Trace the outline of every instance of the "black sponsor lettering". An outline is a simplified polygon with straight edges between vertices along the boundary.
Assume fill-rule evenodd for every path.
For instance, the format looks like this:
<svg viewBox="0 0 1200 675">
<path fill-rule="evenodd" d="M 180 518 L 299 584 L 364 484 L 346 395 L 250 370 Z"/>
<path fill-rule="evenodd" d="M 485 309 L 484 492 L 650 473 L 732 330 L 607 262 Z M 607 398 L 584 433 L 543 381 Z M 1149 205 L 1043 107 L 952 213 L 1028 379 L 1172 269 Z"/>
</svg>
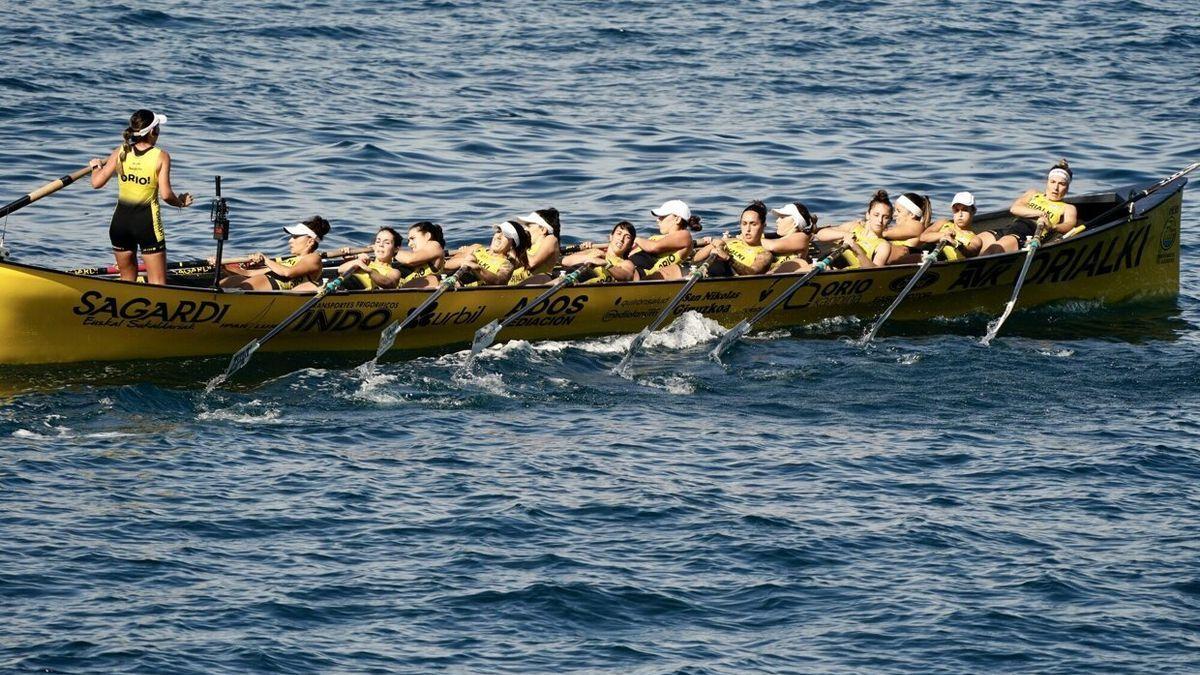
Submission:
<svg viewBox="0 0 1200 675">
<path fill-rule="evenodd" d="M 187 315 L 196 309 L 196 303 L 189 301 L 181 301 L 177 306 L 174 313 L 170 318 L 169 321 L 187 321 Z"/>
<path fill-rule="evenodd" d="M 73 313 L 80 316 L 84 316 L 92 314 L 96 309 L 93 301 L 102 297 L 102 294 L 96 291 L 87 291 L 80 297 L 80 304 L 73 308 Z"/>
<path fill-rule="evenodd" d="M 1108 243 L 1107 251 L 1104 253 L 1101 264 L 1097 268 L 1096 275 L 1104 275 L 1110 273 L 1115 270 L 1115 263 L 1109 263 L 1109 259 L 1111 258 L 1117 243 L 1117 238 L 1113 237 Z"/>
<path fill-rule="evenodd" d="M 970 290 L 997 285 L 1001 276 L 1011 267 L 1011 262 L 992 263 L 987 261 L 974 261 L 966 264 L 959 276 L 950 286 L 947 290 L 965 289 Z"/>
<path fill-rule="evenodd" d="M 1031 284 L 1040 284 L 1048 281 L 1055 283 L 1059 282 L 1062 274 L 1074 260 L 1077 253 L 1076 249 L 1067 249 L 1065 250 L 1058 250 L 1045 266 L 1039 275 L 1033 276 L 1031 280 Z"/>
<path fill-rule="evenodd" d="M 224 317 L 231 305 L 206 301 L 198 303 L 184 300 L 177 303 L 155 302 L 143 297 L 134 297 L 120 304 L 114 297 L 104 295 L 97 291 L 87 291 L 81 295 L 79 304 L 71 309 L 74 314 L 92 319 L 84 323 L 91 325 L 120 325 L 126 321 L 130 327 L 145 328 L 172 329 L 180 327 L 174 324 L 217 323 Z M 105 314 L 110 321 L 105 323 L 95 318 Z"/>
<path fill-rule="evenodd" d="M 1086 271 L 1088 277 L 1094 276 L 1103 252 L 1103 242 L 1097 242 L 1091 249 L 1089 253 L 1086 257 L 1081 256 L 1082 259 L 1080 263 L 1067 277 L 1068 282 L 1073 280 Z"/>
<path fill-rule="evenodd" d="M 146 313 L 146 309 L 150 304 L 150 300 L 143 298 L 136 298 L 127 302 L 120 307 L 119 314 L 120 318 L 127 319 L 138 319 L 144 317 Z"/>
</svg>

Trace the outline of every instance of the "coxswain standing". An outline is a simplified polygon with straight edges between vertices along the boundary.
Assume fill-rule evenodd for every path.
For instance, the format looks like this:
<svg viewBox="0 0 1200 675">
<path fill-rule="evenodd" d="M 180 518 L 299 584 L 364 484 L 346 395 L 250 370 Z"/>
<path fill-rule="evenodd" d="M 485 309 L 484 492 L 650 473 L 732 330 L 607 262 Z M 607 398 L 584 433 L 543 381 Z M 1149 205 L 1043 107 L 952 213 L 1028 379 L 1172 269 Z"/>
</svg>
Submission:
<svg viewBox="0 0 1200 675">
<path fill-rule="evenodd" d="M 91 184 L 95 190 L 105 186 L 114 173 L 119 174 L 118 202 L 110 223 L 110 239 L 121 280 L 134 282 L 137 277 L 137 253 L 140 248 L 145 263 L 147 283 L 162 285 L 166 283 L 166 246 L 159 201 L 179 208 L 190 206 L 194 200 L 189 193 L 175 195 L 170 183 L 170 157 L 167 151 L 157 146 L 162 126 L 168 118 L 144 108 L 133 113 L 123 134 L 124 142 L 103 161 L 96 157 L 91 160 Z"/>
</svg>

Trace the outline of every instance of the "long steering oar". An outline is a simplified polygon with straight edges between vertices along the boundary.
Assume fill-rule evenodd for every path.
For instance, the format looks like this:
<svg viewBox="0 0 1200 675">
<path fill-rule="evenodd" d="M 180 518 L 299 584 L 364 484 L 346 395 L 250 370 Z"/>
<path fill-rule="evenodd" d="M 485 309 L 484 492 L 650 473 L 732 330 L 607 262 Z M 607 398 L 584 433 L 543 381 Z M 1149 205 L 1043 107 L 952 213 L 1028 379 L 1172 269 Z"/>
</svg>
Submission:
<svg viewBox="0 0 1200 675">
<path fill-rule="evenodd" d="M 90 165 L 52 181 L 16 200 L 0 208 L 0 218 L 24 207 L 71 184 L 80 178 L 91 173 L 93 169 Z"/>
<path fill-rule="evenodd" d="M 716 361 L 753 328 L 752 327 L 788 299 L 795 292 L 806 284 L 815 276 L 829 267 L 834 259 L 844 251 L 845 246 L 839 246 L 834 249 L 824 258 L 816 262 L 810 270 L 798 279 L 774 300 L 749 319 L 744 319 L 724 334 L 710 353 L 710 357 Z"/>
<path fill-rule="evenodd" d="M 916 285 L 918 281 L 937 258 L 938 254 L 936 249 L 932 251 L 928 251 L 922 254 L 922 263 L 916 272 L 903 289 L 896 297 L 891 304 L 862 337 L 859 342 L 860 345 L 865 345 L 873 339 L 880 328 L 907 295 Z"/>
<path fill-rule="evenodd" d="M 592 265 L 585 264 L 577 266 L 571 271 L 562 275 L 554 284 L 519 311 L 502 320 L 494 320 L 478 330 L 474 335 L 470 354 L 465 367 L 469 368 L 475 357 L 494 342 L 496 335 L 504 328 L 510 325 L 556 293 L 562 288 L 576 282 L 586 268 Z"/>
<path fill-rule="evenodd" d="M 374 371 L 379 359 L 394 345 L 398 333 L 415 320 L 445 292 L 456 286 L 461 276 L 468 268 L 462 267 L 453 274 L 442 280 L 437 289 L 432 292 L 429 297 L 403 319 L 394 321 L 382 331 L 377 349 L 374 358 L 360 366 L 358 370 L 363 376 L 370 376 Z"/>
<path fill-rule="evenodd" d="M 331 280 L 318 290 L 316 294 L 264 336 L 253 340 L 233 355 L 225 372 L 214 377 L 207 385 L 206 392 L 210 392 L 225 382 L 235 373 L 247 364 L 255 352 L 264 344 L 275 337 L 331 293 L 342 287 L 346 279 L 359 270 L 347 270 L 339 276 Z"/>
<path fill-rule="evenodd" d="M 1044 232 L 1040 231 L 1030 238 L 1026 246 L 1026 255 L 1021 269 L 1017 277 L 1013 291 L 1000 317 L 989 323 L 987 334 L 981 339 L 981 344 L 988 346 L 998 333 L 1000 329 L 1012 312 L 1034 257 L 1041 243 Z"/>
<path fill-rule="evenodd" d="M 624 356 L 613 372 L 619 374 L 626 372 L 631 363 L 633 358 L 651 332 L 660 327 L 682 301 L 693 286 L 706 274 L 709 265 L 716 256 L 711 256 L 692 270 L 683 286 L 673 299 L 660 313 L 653 322 L 641 331 L 633 340 Z"/>
</svg>

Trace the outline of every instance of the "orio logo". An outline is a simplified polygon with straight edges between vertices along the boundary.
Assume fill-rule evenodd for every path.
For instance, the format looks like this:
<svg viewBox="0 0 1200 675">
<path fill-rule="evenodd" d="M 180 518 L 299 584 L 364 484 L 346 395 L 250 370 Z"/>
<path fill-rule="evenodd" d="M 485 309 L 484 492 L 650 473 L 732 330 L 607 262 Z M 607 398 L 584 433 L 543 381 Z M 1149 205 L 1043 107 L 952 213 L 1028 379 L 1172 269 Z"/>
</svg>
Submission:
<svg viewBox="0 0 1200 675">
<path fill-rule="evenodd" d="M 936 283 L 939 279 L 939 274 L 935 272 L 926 272 L 919 280 L 912 290 L 921 290 L 929 287 Z M 912 278 L 911 276 L 906 276 L 895 279 L 889 283 L 889 289 L 896 293 L 901 293 Z"/>
<path fill-rule="evenodd" d="M 132 174 L 121 174 L 120 178 L 122 182 L 128 182 L 144 186 L 149 185 L 151 181 L 151 177 L 139 177 Z"/>
</svg>

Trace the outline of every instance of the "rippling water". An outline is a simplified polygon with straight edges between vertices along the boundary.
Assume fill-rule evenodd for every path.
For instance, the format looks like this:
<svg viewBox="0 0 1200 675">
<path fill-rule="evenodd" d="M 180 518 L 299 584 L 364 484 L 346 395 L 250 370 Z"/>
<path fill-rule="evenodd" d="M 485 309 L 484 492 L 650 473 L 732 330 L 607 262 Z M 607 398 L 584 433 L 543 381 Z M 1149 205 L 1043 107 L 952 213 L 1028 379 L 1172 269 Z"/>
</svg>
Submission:
<svg viewBox="0 0 1200 675">
<path fill-rule="evenodd" d="M 990 349 L 980 346 L 981 318 L 889 326 L 873 347 L 850 345 L 863 326 L 843 321 L 751 337 L 721 368 L 703 358 L 719 328 L 693 313 L 651 338 L 631 380 L 610 374 L 630 338 L 497 345 L 465 376 L 463 352 L 388 363 L 364 381 L 341 359 L 261 355 L 232 388 L 203 393 L 222 358 L 1 370 L 0 461 L 0 670 L 69 672 L 426 671 L 1196 672 L 1200 664 L 1195 618 L 1200 607 L 1198 358 L 1197 198 L 1188 192 L 1184 204 L 1182 296 L 1173 304 L 1108 309 L 1080 306 L 1017 315 Z M 131 110 L 144 105 L 171 115 L 161 142 L 174 156 L 173 183 L 206 201 L 218 173 L 232 202 L 233 251 L 280 247 L 279 226 L 319 211 L 335 223 L 330 245 L 363 244 L 379 225 L 438 219 L 455 242 L 482 238 L 491 221 L 554 204 L 569 239 L 596 239 L 621 217 L 648 227 L 647 208 L 684 197 L 714 230 L 734 223 L 745 201 L 805 199 L 828 223 L 855 216 L 873 188 L 927 191 L 943 209 L 956 190 L 972 189 L 985 209 L 1004 206 L 1062 155 L 1076 168 L 1076 193 L 1159 178 L 1200 158 L 1200 22 L 1193 2 L 960 2 L 951 7 L 897 2 L 682 4 L 580 1 L 547 3 L 159 3 L 153 10 L 98 2 L 11 5 L 0 28 L 0 200 L 14 198 L 112 148 Z M 19 261 L 66 266 L 105 263 L 113 193 L 73 186 L 8 218 L 6 241 Z M 212 252 L 205 209 L 166 213 L 172 257 L 202 257 Z"/>
</svg>

